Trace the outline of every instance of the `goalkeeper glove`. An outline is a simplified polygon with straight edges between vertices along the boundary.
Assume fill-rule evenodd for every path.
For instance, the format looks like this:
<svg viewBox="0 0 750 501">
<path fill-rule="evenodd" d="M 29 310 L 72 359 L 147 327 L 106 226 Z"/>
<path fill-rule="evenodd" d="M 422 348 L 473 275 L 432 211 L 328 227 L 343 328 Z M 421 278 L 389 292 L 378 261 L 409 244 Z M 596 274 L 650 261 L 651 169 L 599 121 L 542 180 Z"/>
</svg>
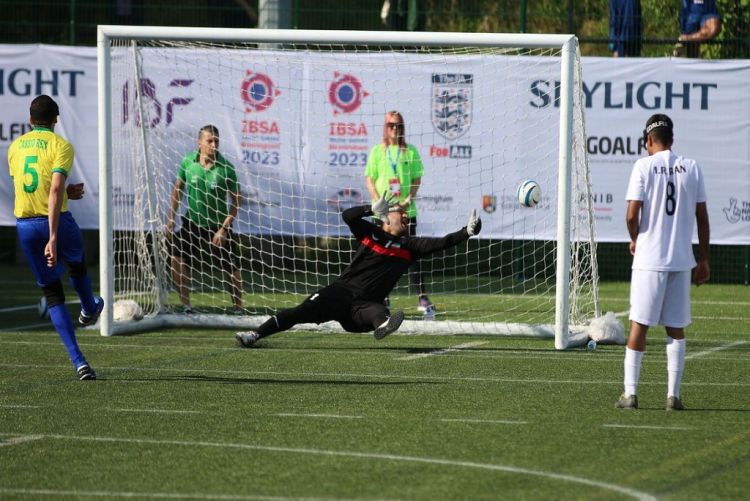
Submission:
<svg viewBox="0 0 750 501">
<path fill-rule="evenodd" d="M 392 205 L 392 198 L 388 196 L 388 192 L 384 190 L 382 197 L 376 201 L 372 203 L 371 209 L 373 214 L 378 218 L 382 220 L 386 220 L 388 216 L 389 210 Z"/>
<path fill-rule="evenodd" d="M 476 214 L 475 208 L 470 215 L 469 220 L 466 227 L 466 230 L 469 236 L 473 236 L 479 234 L 481 230 L 482 223 L 480 218 L 478 218 Z"/>
</svg>

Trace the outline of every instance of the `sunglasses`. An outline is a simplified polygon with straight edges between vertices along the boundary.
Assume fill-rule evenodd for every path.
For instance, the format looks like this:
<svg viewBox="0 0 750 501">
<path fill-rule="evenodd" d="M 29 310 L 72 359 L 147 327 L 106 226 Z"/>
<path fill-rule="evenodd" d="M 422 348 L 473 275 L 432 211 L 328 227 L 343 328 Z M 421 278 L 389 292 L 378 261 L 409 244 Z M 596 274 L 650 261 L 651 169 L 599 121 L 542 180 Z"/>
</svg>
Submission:
<svg viewBox="0 0 750 501">
<path fill-rule="evenodd" d="M 403 127 L 403 123 L 397 122 L 389 122 L 388 124 L 387 122 L 387 127 L 392 129 L 397 128 L 401 128 Z"/>
</svg>

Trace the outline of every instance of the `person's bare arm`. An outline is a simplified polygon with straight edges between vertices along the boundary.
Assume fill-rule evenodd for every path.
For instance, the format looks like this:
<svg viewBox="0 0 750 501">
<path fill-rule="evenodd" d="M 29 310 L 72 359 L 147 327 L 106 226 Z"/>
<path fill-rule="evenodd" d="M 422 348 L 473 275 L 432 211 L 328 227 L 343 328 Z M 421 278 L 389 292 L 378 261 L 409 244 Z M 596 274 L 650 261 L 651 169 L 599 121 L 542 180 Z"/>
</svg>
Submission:
<svg viewBox="0 0 750 501">
<path fill-rule="evenodd" d="M 696 266 L 693 271 L 693 280 L 696 285 L 700 285 L 708 281 L 710 277 L 709 251 L 710 247 L 710 231 L 709 218 L 706 203 L 702 202 L 696 205 L 696 217 L 698 234 L 699 248 L 699 258 Z"/>
<path fill-rule="evenodd" d="M 57 263 L 57 253 L 58 231 L 61 207 L 64 199 L 66 176 L 59 172 L 53 172 L 48 201 L 48 211 L 49 239 L 44 252 L 47 262 L 47 267 L 54 267 Z"/>
<path fill-rule="evenodd" d="M 626 223 L 630 239 L 629 249 L 632 256 L 635 254 L 637 237 L 638 237 L 640 226 L 640 213 L 642 206 L 642 201 L 629 200 L 626 215 Z"/>
</svg>

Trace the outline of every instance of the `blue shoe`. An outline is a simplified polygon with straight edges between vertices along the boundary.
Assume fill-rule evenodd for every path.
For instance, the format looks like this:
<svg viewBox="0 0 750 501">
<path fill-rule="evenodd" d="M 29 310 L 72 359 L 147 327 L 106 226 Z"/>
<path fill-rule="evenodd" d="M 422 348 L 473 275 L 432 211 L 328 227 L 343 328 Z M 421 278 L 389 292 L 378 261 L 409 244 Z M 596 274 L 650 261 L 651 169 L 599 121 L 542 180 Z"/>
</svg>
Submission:
<svg viewBox="0 0 750 501">
<path fill-rule="evenodd" d="M 88 314 L 81 310 L 78 321 L 81 326 L 87 326 L 94 325 L 97 321 L 103 309 L 104 305 L 103 298 L 99 297 L 95 297 L 96 310 L 93 314 Z"/>
</svg>

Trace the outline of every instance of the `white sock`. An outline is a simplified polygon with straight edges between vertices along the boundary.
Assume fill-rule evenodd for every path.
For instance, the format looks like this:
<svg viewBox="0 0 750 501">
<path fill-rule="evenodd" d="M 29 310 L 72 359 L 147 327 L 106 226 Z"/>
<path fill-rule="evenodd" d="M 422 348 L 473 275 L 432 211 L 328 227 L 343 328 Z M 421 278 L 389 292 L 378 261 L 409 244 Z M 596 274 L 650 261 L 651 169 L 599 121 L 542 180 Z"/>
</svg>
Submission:
<svg viewBox="0 0 750 501">
<path fill-rule="evenodd" d="M 642 359 L 644 352 L 633 350 L 626 346 L 626 348 L 624 363 L 624 392 L 626 396 L 637 394 L 637 388 Z"/>
<path fill-rule="evenodd" d="M 666 347 L 667 360 L 668 380 L 668 397 L 673 396 L 679 398 L 681 381 L 684 368 L 686 345 L 684 338 L 679 340 L 668 337 Z"/>
</svg>

